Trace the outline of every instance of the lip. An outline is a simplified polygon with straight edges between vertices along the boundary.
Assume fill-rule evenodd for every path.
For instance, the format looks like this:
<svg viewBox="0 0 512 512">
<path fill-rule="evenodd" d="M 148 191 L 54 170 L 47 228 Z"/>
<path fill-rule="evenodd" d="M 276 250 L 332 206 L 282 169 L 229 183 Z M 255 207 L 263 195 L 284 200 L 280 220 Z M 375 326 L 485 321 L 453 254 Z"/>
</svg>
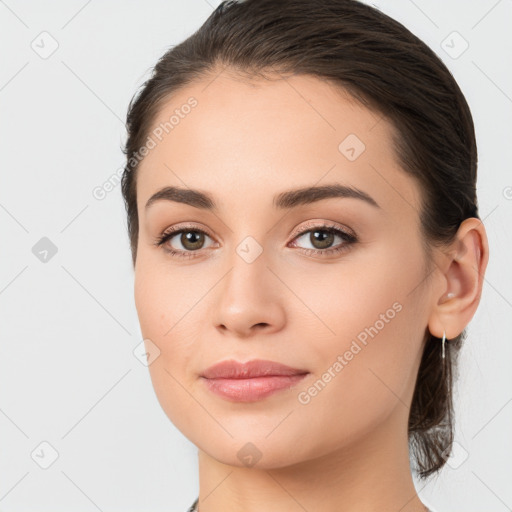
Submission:
<svg viewBox="0 0 512 512">
<path fill-rule="evenodd" d="M 303 369 L 298 369 L 276 362 L 265 360 L 256 359 L 243 363 L 233 360 L 225 360 L 206 369 L 200 376 L 210 379 L 220 378 L 235 379 L 243 379 L 267 376 L 290 376 L 308 373 L 308 371 Z"/>
<path fill-rule="evenodd" d="M 243 363 L 233 360 L 226 360 L 210 367 L 203 372 L 201 376 L 210 391 L 230 401 L 245 402 L 260 400 L 281 390 L 288 389 L 292 387 L 305 377 L 309 373 L 307 370 L 294 368 L 276 362 L 264 360 L 254 360 Z"/>
</svg>

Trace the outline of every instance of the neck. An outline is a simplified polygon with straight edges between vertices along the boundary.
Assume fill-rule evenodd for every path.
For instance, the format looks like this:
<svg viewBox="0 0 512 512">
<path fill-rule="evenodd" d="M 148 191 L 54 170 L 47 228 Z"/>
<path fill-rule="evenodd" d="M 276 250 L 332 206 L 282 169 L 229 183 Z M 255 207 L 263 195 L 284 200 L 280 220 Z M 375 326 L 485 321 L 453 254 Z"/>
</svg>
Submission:
<svg viewBox="0 0 512 512">
<path fill-rule="evenodd" d="M 199 512 L 259 512 L 263 509 L 267 512 L 301 512 L 314 510 L 324 512 L 397 512 L 423 512 L 427 510 L 417 495 L 410 468 L 406 424 L 408 410 L 400 402 L 391 415 L 375 429 L 352 443 L 326 455 L 289 466 L 264 468 L 231 466 L 215 460 L 203 451 L 199 449 Z"/>
</svg>

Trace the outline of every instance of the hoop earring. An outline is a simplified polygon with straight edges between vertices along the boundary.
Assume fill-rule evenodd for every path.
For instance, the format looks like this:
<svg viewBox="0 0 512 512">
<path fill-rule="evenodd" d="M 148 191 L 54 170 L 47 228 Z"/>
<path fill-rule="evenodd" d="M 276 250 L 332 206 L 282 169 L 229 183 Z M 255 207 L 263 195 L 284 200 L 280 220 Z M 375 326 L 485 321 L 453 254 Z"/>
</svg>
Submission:
<svg viewBox="0 0 512 512">
<path fill-rule="evenodd" d="M 442 343 L 442 358 L 444 361 L 445 357 L 445 347 L 446 335 L 444 330 L 443 334 Z"/>
</svg>

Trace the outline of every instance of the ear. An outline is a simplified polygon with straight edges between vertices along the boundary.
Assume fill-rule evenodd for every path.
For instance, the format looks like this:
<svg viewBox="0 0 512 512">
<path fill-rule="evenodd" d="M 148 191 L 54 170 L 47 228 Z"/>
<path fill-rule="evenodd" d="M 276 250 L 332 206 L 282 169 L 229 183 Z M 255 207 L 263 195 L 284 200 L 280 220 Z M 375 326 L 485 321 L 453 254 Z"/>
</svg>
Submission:
<svg viewBox="0 0 512 512">
<path fill-rule="evenodd" d="M 446 339 L 452 339 L 459 335 L 472 319 L 480 301 L 484 276 L 489 256 L 488 242 L 484 226 L 480 219 L 472 217 L 462 222 L 457 232 L 455 241 L 445 254 L 445 258 L 438 266 L 443 272 L 444 284 L 441 291 L 434 297 L 435 303 L 429 319 L 428 326 L 430 333 L 441 339 L 446 330 Z"/>
</svg>

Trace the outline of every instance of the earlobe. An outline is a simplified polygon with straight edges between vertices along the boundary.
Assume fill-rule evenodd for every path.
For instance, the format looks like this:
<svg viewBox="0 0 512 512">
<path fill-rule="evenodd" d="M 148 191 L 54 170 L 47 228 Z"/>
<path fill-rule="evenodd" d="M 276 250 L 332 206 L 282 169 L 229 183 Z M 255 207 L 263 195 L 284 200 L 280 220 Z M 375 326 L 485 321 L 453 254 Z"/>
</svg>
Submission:
<svg viewBox="0 0 512 512">
<path fill-rule="evenodd" d="M 485 270 L 488 262 L 488 244 L 484 224 L 478 219 L 473 217 L 464 220 L 459 227 L 452 249 L 446 254 L 450 254 L 448 263 L 444 267 L 445 290 L 435 301 L 435 305 L 429 320 L 428 326 L 430 333 L 439 338 L 446 332 L 446 338 L 451 339 L 459 335 L 472 319 L 480 301 Z"/>
</svg>

